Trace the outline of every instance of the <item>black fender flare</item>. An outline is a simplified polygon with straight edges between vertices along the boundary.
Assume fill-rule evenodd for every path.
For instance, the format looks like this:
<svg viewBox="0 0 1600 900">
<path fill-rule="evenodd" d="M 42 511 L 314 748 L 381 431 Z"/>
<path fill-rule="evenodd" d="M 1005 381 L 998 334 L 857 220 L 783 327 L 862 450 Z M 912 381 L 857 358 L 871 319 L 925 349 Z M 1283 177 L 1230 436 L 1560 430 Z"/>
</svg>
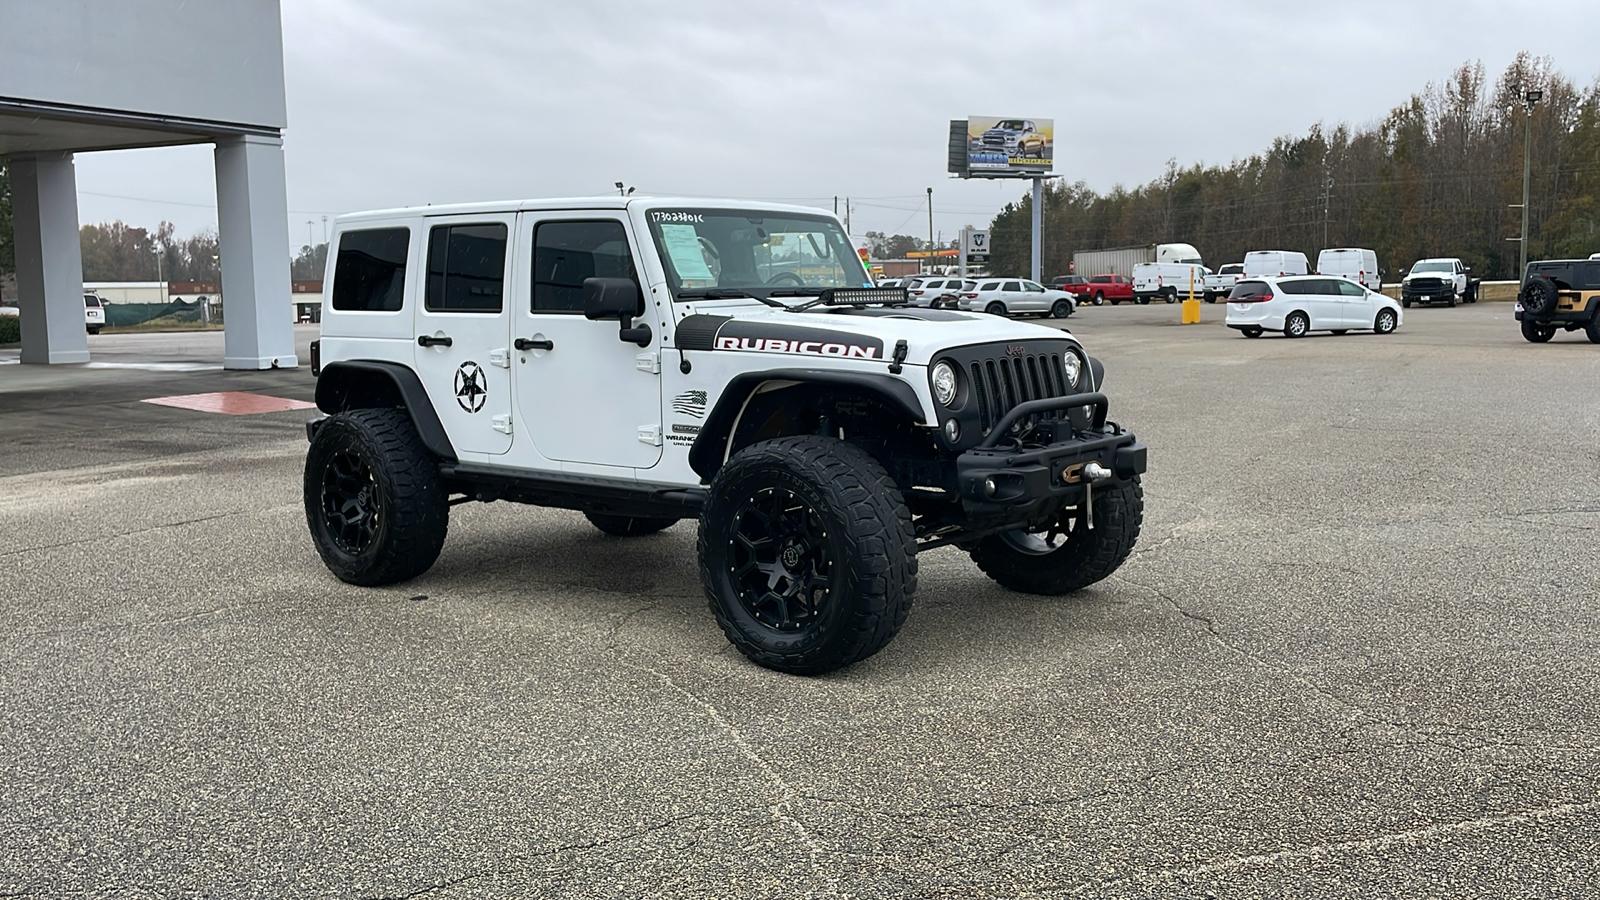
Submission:
<svg viewBox="0 0 1600 900">
<path fill-rule="evenodd" d="M 890 406 L 903 412 L 916 424 L 926 424 L 926 415 L 916 393 L 905 381 L 885 374 L 809 369 L 777 369 L 738 375 L 730 381 L 701 427 L 701 431 L 689 451 L 688 460 L 692 468 L 707 484 L 722 466 L 728 455 L 728 443 L 749 399 L 765 384 L 776 381 L 815 385 L 820 384 L 865 391 L 878 397 Z"/>
<path fill-rule="evenodd" d="M 350 409 L 403 407 L 408 411 L 426 447 L 443 460 L 456 460 L 456 453 L 418 375 L 411 368 L 399 363 L 380 360 L 343 360 L 323 365 L 316 381 L 315 401 L 319 410 L 331 416 Z"/>
</svg>

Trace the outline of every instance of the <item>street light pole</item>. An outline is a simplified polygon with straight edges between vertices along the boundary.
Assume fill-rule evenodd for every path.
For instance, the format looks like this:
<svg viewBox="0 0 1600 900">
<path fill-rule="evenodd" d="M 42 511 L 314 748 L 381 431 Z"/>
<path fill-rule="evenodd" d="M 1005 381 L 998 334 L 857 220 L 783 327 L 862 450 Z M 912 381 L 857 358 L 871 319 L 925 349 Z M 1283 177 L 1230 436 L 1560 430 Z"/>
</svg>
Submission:
<svg viewBox="0 0 1600 900">
<path fill-rule="evenodd" d="M 933 254 L 935 250 L 934 244 L 933 215 L 931 204 L 932 187 L 927 187 L 927 197 L 929 232 L 928 246 L 929 252 L 929 272 L 933 273 L 936 260 Z"/>
</svg>

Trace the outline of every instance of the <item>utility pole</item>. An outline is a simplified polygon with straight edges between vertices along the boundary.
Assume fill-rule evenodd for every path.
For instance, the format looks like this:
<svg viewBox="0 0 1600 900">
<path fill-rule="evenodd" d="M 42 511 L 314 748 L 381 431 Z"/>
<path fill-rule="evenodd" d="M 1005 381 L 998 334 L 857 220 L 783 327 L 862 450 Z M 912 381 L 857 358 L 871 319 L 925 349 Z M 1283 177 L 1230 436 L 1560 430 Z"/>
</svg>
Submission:
<svg viewBox="0 0 1600 900">
<path fill-rule="evenodd" d="M 1036 282 L 1041 282 L 1042 262 L 1042 212 L 1044 176 L 1033 176 L 1032 181 L 1031 224 L 1031 279 Z"/>
<path fill-rule="evenodd" d="M 1524 95 L 1525 103 L 1525 134 L 1522 218 L 1520 245 L 1520 263 L 1517 275 L 1519 283 L 1524 277 L 1528 264 L 1529 211 L 1531 174 L 1531 118 L 1534 106 L 1542 97 L 1542 90 L 1526 90 Z"/>
<path fill-rule="evenodd" d="M 1330 246 L 1328 240 L 1329 234 L 1329 224 L 1331 205 L 1331 190 L 1334 184 L 1334 180 L 1331 175 L 1325 176 L 1323 195 L 1324 209 L 1324 238 L 1322 244 L 1322 249 L 1326 249 Z"/>
<path fill-rule="evenodd" d="M 935 259 L 933 255 L 934 249 L 933 214 L 931 203 L 932 188 L 928 186 L 927 191 L 927 198 L 929 233 L 928 245 L 929 249 L 929 271 L 932 272 Z"/>
<path fill-rule="evenodd" d="M 851 208 L 851 202 L 848 196 L 845 199 L 845 224 L 847 235 L 852 235 L 850 222 Z"/>
</svg>

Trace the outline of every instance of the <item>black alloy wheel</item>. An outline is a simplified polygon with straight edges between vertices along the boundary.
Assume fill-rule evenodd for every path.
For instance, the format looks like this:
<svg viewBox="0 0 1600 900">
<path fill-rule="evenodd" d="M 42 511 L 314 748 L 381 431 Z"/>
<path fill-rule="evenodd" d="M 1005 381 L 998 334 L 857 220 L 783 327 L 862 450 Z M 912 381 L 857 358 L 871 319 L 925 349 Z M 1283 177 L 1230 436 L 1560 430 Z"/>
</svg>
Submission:
<svg viewBox="0 0 1600 900">
<path fill-rule="evenodd" d="M 752 497 L 734 515 L 730 553 L 731 578 L 740 604 L 755 622 L 781 633 L 800 633 L 816 621 L 830 600 L 836 567 L 821 514 L 796 493 L 785 488 L 769 488 Z"/>
<path fill-rule="evenodd" d="M 1521 322 L 1521 333 L 1527 341 L 1537 343 L 1549 342 L 1553 337 L 1556 330 L 1554 326 L 1542 324 L 1526 319 Z"/>
<path fill-rule="evenodd" d="M 1524 312 L 1537 316 L 1553 312 L 1557 304 L 1559 290 L 1555 283 L 1547 276 L 1535 276 L 1529 278 L 1522 291 L 1521 300 Z"/>
<path fill-rule="evenodd" d="M 1071 303 L 1065 299 L 1060 299 L 1053 304 L 1050 317 L 1058 319 L 1068 318 L 1072 313 L 1073 309 Z"/>
<path fill-rule="evenodd" d="M 365 552 L 372 544 L 381 514 L 381 508 L 372 471 L 356 451 L 347 450 L 332 457 L 323 472 L 320 506 L 329 536 L 340 550 L 353 556 Z"/>
</svg>

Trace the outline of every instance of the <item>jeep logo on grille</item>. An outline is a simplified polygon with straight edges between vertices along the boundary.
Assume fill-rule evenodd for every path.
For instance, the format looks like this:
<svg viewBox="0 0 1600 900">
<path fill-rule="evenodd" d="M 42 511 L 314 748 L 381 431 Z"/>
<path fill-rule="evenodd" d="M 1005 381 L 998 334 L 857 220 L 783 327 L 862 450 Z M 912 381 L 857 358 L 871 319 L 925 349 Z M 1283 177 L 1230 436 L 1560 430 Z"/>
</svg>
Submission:
<svg viewBox="0 0 1600 900">
<path fill-rule="evenodd" d="M 1009 356 L 1022 356 L 1026 351 L 1025 345 L 1007 345 L 1005 348 L 1005 354 Z"/>
</svg>

